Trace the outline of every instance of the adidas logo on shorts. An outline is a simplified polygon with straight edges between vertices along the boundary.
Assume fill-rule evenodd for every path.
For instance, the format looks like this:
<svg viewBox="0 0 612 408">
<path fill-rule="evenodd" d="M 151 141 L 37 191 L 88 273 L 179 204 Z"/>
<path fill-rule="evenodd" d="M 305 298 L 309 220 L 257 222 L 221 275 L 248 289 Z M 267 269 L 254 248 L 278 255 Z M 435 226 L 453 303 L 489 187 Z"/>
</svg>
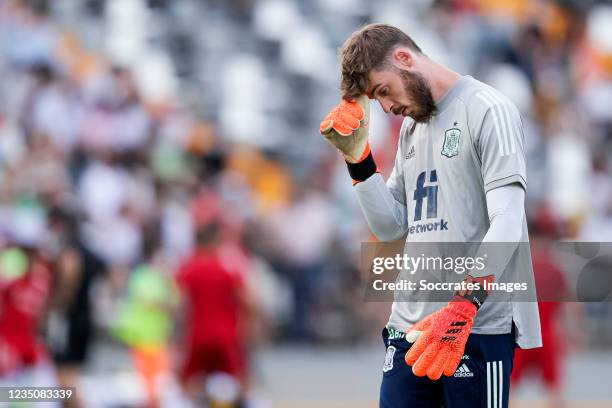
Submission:
<svg viewBox="0 0 612 408">
<path fill-rule="evenodd" d="M 464 363 L 460 366 L 459 366 L 454 375 L 454 377 L 473 377 L 474 373 L 470 371 L 466 364 Z"/>
</svg>

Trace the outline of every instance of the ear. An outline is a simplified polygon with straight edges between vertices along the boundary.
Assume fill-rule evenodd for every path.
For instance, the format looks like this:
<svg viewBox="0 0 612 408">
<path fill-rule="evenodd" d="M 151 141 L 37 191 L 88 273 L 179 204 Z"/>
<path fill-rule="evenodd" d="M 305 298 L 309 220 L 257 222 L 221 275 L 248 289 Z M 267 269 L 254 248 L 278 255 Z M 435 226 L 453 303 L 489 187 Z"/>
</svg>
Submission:
<svg viewBox="0 0 612 408">
<path fill-rule="evenodd" d="M 414 55 L 413 51 L 406 47 L 398 47 L 393 50 L 392 55 L 392 64 L 398 68 L 406 70 L 412 68 L 414 64 Z"/>
</svg>

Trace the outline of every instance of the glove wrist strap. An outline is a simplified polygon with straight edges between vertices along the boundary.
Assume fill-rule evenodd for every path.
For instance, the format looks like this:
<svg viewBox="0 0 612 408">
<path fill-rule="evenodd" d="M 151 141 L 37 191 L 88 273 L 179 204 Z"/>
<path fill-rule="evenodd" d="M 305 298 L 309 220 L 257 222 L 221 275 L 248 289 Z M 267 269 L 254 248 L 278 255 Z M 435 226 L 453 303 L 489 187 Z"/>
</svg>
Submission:
<svg viewBox="0 0 612 408">
<path fill-rule="evenodd" d="M 486 299 L 488 295 L 487 291 L 483 288 L 479 288 L 478 290 L 474 290 L 469 294 L 460 295 L 456 295 L 459 299 L 457 300 L 466 300 L 473 304 L 478 311 Z"/>
<path fill-rule="evenodd" d="M 377 172 L 377 166 L 370 151 L 369 154 L 361 161 L 357 163 L 352 163 L 346 162 L 349 173 L 354 182 L 359 182 L 367 180 L 371 176 Z"/>
</svg>

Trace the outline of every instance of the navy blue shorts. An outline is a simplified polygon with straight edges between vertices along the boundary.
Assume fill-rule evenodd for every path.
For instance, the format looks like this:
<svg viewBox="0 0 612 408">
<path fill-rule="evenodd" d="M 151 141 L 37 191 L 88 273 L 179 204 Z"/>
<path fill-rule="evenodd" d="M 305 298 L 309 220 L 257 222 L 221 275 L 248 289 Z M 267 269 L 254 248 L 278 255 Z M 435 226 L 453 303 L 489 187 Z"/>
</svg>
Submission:
<svg viewBox="0 0 612 408">
<path fill-rule="evenodd" d="M 455 374 L 451 377 L 443 376 L 437 382 L 424 377 L 418 377 L 413 374 L 412 367 L 405 363 L 404 357 L 411 344 L 406 341 L 404 333 L 391 329 L 383 329 L 383 335 L 386 351 L 380 395 L 380 408 L 508 408 L 510 379 L 515 347 L 514 333 L 495 335 L 470 334 L 465 352 Z"/>
</svg>

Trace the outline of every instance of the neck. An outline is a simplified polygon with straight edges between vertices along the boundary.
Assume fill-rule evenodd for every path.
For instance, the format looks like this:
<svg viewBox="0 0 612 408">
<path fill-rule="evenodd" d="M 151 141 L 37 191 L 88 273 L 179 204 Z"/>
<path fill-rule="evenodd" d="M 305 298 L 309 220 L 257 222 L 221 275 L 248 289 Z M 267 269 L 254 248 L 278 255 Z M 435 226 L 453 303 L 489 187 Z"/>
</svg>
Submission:
<svg viewBox="0 0 612 408">
<path fill-rule="evenodd" d="M 436 103 L 440 101 L 448 91 L 461 77 L 461 75 L 442 65 L 431 60 L 428 60 L 424 72 L 426 72 L 425 77 L 429 84 L 431 89 L 433 98 Z"/>
</svg>

